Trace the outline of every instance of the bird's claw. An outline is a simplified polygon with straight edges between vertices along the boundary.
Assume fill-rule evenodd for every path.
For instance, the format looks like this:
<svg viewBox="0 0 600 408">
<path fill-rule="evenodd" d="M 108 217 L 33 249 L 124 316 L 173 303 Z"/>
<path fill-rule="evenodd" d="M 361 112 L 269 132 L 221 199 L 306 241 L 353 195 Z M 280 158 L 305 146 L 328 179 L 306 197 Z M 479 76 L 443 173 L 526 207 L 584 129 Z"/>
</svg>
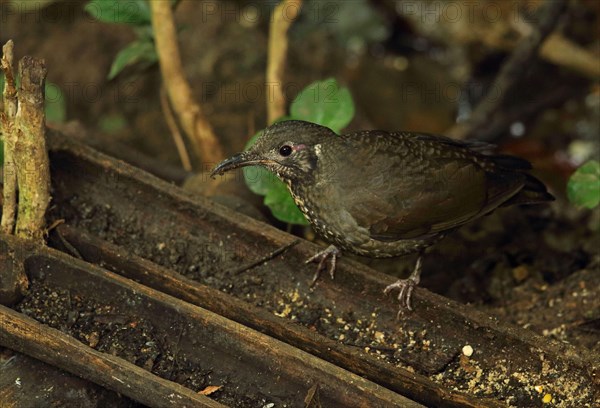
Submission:
<svg viewBox="0 0 600 408">
<path fill-rule="evenodd" d="M 399 290 L 398 298 L 399 304 L 399 310 L 397 316 L 398 320 L 405 310 L 412 311 L 411 299 L 414 288 L 419 284 L 422 265 L 422 257 L 420 254 L 416 262 L 414 269 L 410 276 L 406 279 L 399 280 L 387 286 L 384 290 L 384 295 L 395 289 Z"/>
<path fill-rule="evenodd" d="M 323 268 L 327 259 L 331 258 L 329 270 L 329 274 L 333 280 L 334 278 L 337 258 L 339 255 L 339 251 L 334 245 L 330 245 L 329 247 L 324 250 L 319 252 L 305 261 L 305 265 L 306 264 L 319 260 L 319 264 L 311 282 L 310 287 L 314 286 L 314 285 L 320 276 L 321 272 L 324 268 Z"/>
<path fill-rule="evenodd" d="M 387 286 L 384 290 L 384 294 L 387 294 L 396 288 L 399 292 L 399 293 L 397 298 L 399 302 L 399 310 L 397 316 L 398 320 L 405 309 L 406 310 L 412 311 L 411 300 L 412 294 L 415 287 L 419 282 L 418 278 L 412 276 L 407 279 L 399 280 Z"/>
</svg>

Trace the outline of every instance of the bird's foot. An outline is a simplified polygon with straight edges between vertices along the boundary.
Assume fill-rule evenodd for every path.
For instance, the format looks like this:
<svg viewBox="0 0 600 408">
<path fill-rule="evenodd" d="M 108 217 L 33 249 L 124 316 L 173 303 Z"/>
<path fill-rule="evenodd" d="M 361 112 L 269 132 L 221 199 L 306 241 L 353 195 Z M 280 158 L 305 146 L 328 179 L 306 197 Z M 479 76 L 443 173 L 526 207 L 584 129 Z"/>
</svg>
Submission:
<svg viewBox="0 0 600 408">
<path fill-rule="evenodd" d="M 405 309 L 412 310 L 411 302 L 411 298 L 414 287 L 418 285 L 418 281 L 411 277 L 411 278 L 400 280 L 389 285 L 384 289 L 384 293 L 387 294 L 393 290 L 397 289 L 399 291 L 398 298 L 399 304 L 398 319 L 402 313 Z"/>
<path fill-rule="evenodd" d="M 329 247 L 324 250 L 319 252 L 305 261 L 305 265 L 312 262 L 319 261 L 317 268 L 310 285 L 312 288 L 320 276 L 327 259 L 331 258 L 329 269 L 329 274 L 333 280 L 334 278 L 337 258 L 340 254 L 340 251 L 334 245 L 330 245 Z"/>
<path fill-rule="evenodd" d="M 415 268 L 409 278 L 399 280 L 387 286 L 384 290 L 384 294 L 387 294 L 396 288 L 399 292 L 398 296 L 399 306 L 397 317 L 399 319 L 402 313 L 406 310 L 412 311 L 411 299 L 414 288 L 419 284 L 420 280 L 421 264 L 422 266 L 420 255 L 416 263 Z"/>
</svg>

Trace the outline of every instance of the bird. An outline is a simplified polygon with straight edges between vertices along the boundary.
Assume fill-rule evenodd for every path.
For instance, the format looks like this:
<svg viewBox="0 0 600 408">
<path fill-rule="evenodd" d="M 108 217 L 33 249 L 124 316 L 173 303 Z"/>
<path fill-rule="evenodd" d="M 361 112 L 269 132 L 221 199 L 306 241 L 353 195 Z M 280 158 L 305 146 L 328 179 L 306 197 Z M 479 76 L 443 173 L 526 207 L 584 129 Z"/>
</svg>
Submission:
<svg viewBox="0 0 600 408">
<path fill-rule="evenodd" d="M 267 127 L 250 148 L 219 163 L 211 172 L 212 177 L 230 170 L 246 166 L 261 166 L 274 173 L 286 184 L 295 202 L 317 234 L 331 245 L 305 262 L 318 262 L 313 285 L 329 259 L 329 273 L 333 280 L 337 259 L 343 251 L 373 258 L 388 258 L 418 253 L 414 269 L 408 278 L 399 280 L 384 289 L 385 294 L 398 289 L 399 314 L 405 310 L 412 310 L 411 295 L 420 280 L 423 252 L 429 247 L 464 224 L 491 213 L 499 207 L 522 204 L 535 204 L 555 200 L 544 184 L 528 172 L 533 168 L 527 160 L 510 155 L 494 153 L 494 146 L 484 142 L 456 140 L 444 136 L 418 132 L 367 130 L 339 135 L 325 126 L 301 120 L 286 120 Z"/>
</svg>

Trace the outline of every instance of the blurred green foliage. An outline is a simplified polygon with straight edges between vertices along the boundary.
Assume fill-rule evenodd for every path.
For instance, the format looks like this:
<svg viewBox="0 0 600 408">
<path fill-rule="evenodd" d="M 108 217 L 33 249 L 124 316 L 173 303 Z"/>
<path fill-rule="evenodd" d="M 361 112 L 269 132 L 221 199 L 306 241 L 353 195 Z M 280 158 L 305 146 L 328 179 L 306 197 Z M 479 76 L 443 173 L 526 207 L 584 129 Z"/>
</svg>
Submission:
<svg viewBox="0 0 600 408">
<path fill-rule="evenodd" d="M 85 9 L 92 17 L 99 21 L 107 23 L 116 23 L 125 24 L 133 26 L 146 26 L 151 25 L 151 17 L 150 6 L 146 0 L 91 0 L 86 4 Z"/>
<path fill-rule="evenodd" d="M 571 176 L 568 182 L 567 189 L 567 194 L 570 201 L 576 205 L 588 208 L 595 208 L 600 202 L 600 162 L 596 160 L 590 160 L 578 168 Z"/>
<path fill-rule="evenodd" d="M 355 109 L 353 99 L 348 89 L 340 86 L 334 78 L 324 80 L 312 83 L 299 93 L 290 106 L 290 116 L 281 117 L 277 122 L 285 120 L 303 120 L 319 124 L 328 127 L 338 134 L 354 117 Z M 295 204 L 285 184 L 277 178 L 274 174 L 259 166 L 253 166 L 243 168 L 246 185 L 255 193 L 264 196 L 264 203 L 278 220 L 292 224 L 309 225 L 304 216 Z M 250 148 L 261 134 L 262 129 L 250 139 L 246 146 L 246 150 Z"/>
<path fill-rule="evenodd" d="M 323 1 L 319 0 L 304 0 L 302 7 L 302 13 L 304 17 L 295 22 L 291 30 L 291 36 L 302 40 L 317 32 L 330 33 L 337 43 L 351 52 L 359 51 L 371 43 L 381 42 L 390 36 L 391 29 L 386 19 L 375 2 L 367 0 L 354 0 L 350 1 L 336 0 Z"/>
<path fill-rule="evenodd" d="M 99 120 L 98 125 L 99 130 L 104 133 L 112 133 L 117 132 L 123 129 L 127 126 L 127 121 L 126 116 L 119 112 L 113 112 L 102 116 Z"/>
<path fill-rule="evenodd" d="M 46 82 L 45 87 L 45 107 L 46 121 L 48 122 L 61 123 L 66 121 L 66 103 L 65 96 L 59 86 L 53 83 Z"/>
<path fill-rule="evenodd" d="M 147 0 L 91 0 L 86 4 L 85 9 L 89 14 L 97 20 L 105 23 L 118 24 L 125 24 L 132 27 L 136 33 L 137 39 L 128 45 L 117 54 L 111 66 L 108 76 L 109 80 L 113 79 L 127 67 L 135 65 L 145 68 L 154 64 L 158 61 L 158 57 L 156 53 L 154 39 L 154 34 L 151 21 L 151 13 L 149 4 Z M 173 7 L 177 4 L 177 1 L 172 0 Z"/>
</svg>

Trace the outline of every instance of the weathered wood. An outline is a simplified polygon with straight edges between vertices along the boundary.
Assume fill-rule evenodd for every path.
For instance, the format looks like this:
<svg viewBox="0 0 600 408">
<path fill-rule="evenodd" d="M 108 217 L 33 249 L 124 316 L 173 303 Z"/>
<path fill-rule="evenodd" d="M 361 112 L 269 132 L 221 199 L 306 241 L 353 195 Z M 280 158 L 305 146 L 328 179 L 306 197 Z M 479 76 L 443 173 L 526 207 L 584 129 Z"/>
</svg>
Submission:
<svg viewBox="0 0 600 408">
<path fill-rule="evenodd" d="M 4 242 L 0 241 L 0 304 L 9 306 L 20 300 L 26 292 L 29 283 L 24 268 L 22 254 L 9 249 Z"/>
<path fill-rule="evenodd" d="M 262 385 L 261 393 L 274 399 L 281 395 L 301 402 L 312 385 L 319 384 L 321 391 L 321 399 L 326 406 L 411 407 L 417 408 L 423 406 L 402 396 L 332 364 L 221 316 L 54 250 L 39 246 L 26 257 L 27 274 L 33 279 L 42 280 L 53 289 L 67 291 L 72 296 L 90 298 L 123 308 L 132 315 L 150 321 L 155 328 L 166 334 L 164 341 L 176 347 L 178 355 L 187 361 L 209 366 L 211 372 L 223 372 L 238 391 L 250 390 L 254 384 Z M 40 324 L 9 309 L 3 308 L 0 312 L 0 344 L 52 364 L 151 406 L 167 406 L 175 401 L 197 404 L 192 406 L 222 406 L 181 386 L 161 379 L 140 368 L 115 357 L 100 353 L 60 332 Z M 186 335 L 175 334 L 174 327 L 180 327 Z M 180 399 L 196 395 L 199 399 Z M 4 236 L 5 241 L 12 243 L 11 237 Z"/>
<path fill-rule="evenodd" d="M 121 394 L 114 392 L 55 367 L 20 353 L 0 347 L 0 399 L 2 408 L 59 407 L 88 408 L 108 407 L 113 408 L 132 408 L 134 401 Z"/>
<path fill-rule="evenodd" d="M 384 365 L 371 355 L 363 353 L 358 349 L 319 335 L 302 326 L 292 324 L 260 308 L 255 307 L 220 291 L 198 283 L 177 273 L 134 255 L 114 245 L 98 239 L 84 231 L 63 224 L 56 228 L 61 240 L 53 239 L 54 245 L 60 246 L 63 240 L 73 247 L 82 258 L 89 262 L 100 264 L 107 269 L 178 298 L 207 309 L 279 339 L 343 367 L 349 368 L 393 390 L 420 400 L 425 403 L 438 406 L 457 407 L 502 407 L 496 401 L 474 397 L 444 388 L 426 377 L 403 368 Z"/>
<path fill-rule="evenodd" d="M 175 406 L 218 408 L 224 408 L 225 406 L 180 385 L 156 376 L 120 358 L 94 350 L 60 331 L 45 326 L 26 316 L 0 305 L 0 345 L 18 351 L 120 393 L 151 407 L 171 408 Z"/>
<path fill-rule="evenodd" d="M 0 224 L 1 232 L 13 234 L 16 219 L 17 191 L 17 180 L 16 176 L 17 172 L 15 164 L 14 151 L 18 135 L 15 123 L 15 118 L 18 106 L 16 83 L 14 76 L 14 42 L 9 40 L 2 46 L 2 57 L 0 60 L 0 66 L 4 75 L 3 103 L 4 111 L 0 113 L 0 119 L 3 128 L 1 141 L 4 145 L 3 180 L 3 191 L 2 214 Z"/>
<path fill-rule="evenodd" d="M 19 61 L 20 86 L 18 93 L 19 106 L 15 118 L 15 126 L 18 131 L 13 153 L 17 172 L 17 182 L 19 194 L 17 220 L 15 230 L 15 235 L 42 242 L 45 231 L 45 216 L 50 200 L 50 179 L 49 160 L 46 145 L 46 132 L 44 103 L 45 87 L 45 82 L 47 71 L 44 60 L 26 56 Z"/>
</svg>

